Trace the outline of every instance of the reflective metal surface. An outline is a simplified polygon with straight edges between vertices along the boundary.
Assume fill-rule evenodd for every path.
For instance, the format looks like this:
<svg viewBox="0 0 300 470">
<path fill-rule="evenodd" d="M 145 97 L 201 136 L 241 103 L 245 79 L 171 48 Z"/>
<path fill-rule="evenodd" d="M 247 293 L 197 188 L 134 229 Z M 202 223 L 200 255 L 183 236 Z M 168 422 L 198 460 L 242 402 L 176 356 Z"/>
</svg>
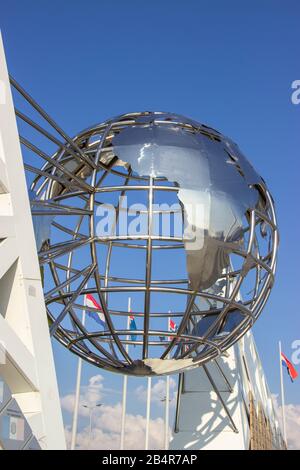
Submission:
<svg viewBox="0 0 300 470">
<path fill-rule="evenodd" d="M 273 201 L 264 182 L 232 141 L 213 129 L 184 117 L 172 114 L 146 112 L 126 114 L 89 128 L 71 140 L 44 111 L 13 81 L 17 90 L 50 125 L 59 137 L 17 110 L 19 119 L 41 134 L 57 148 L 49 154 L 29 139 L 21 136 L 30 189 L 36 193 L 31 205 L 34 217 L 52 221 L 50 238 L 43 241 L 39 256 L 45 279 L 45 298 L 49 317 L 51 334 L 72 351 L 97 366 L 117 372 L 136 375 L 166 374 L 196 366 L 220 355 L 246 332 L 259 316 L 273 286 L 278 238 Z M 83 299 L 86 293 L 92 294 L 98 303 L 105 318 L 105 327 L 82 321 Z M 99 228 L 105 209 L 110 205 L 114 208 L 116 217 L 109 231 L 104 233 Z M 126 301 L 128 296 L 132 297 L 137 328 L 133 336 L 128 327 Z M 119 222 L 135 214 L 139 216 L 139 222 L 131 221 L 137 231 L 122 231 Z M 168 214 L 175 226 L 166 232 L 157 221 Z M 169 318 L 177 324 L 177 331 L 167 331 Z M 181 221 L 181 231 L 175 227 Z M 33 164 L 32 154 L 38 157 Z"/>
</svg>

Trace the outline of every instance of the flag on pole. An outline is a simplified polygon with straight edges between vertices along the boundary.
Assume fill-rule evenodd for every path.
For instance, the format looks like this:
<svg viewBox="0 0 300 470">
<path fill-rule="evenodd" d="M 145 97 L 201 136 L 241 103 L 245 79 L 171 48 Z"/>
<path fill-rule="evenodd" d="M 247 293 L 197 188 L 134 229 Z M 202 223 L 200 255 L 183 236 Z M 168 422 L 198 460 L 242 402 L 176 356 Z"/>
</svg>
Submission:
<svg viewBox="0 0 300 470">
<path fill-rule="evenodd" d="M 101 307 L 97 302 L 94 297 L 90 294 L 86 294 L 85 297 L 85 305 L 87 308 L 87 315 L 104 328 L 105 328 L 106 325 L 105 318 L 103 311 Z M 88 308 L 92 308 L 100 310 L 97 312 L 93 310 L 89 311 Z"/>
<path fill-rule="evenodd" d="M 176 332 L 177 328 L 177 326 L 175 322 L 171 319 L 169 317 L 169 331 L 172 332 Z"/>
<path fill-rule="evenodd" d="M 286 368 L 292 382 L 298 377 L 298 373 L 291 362 L 289 361 L 285 355 L 281 352 L 281 356 L 282 366 L 283 364 Z"/>
<path fill-rule="evenodd" d="M 175 322 L 172 319 L 168 318 L 168 331 L 172 332 L 176 332 L 177 330 L 177 326 Z M 159 336 L 160 341 L 164 341 L 166 339 L 165 336 Z M 169 337 L 169 341 L 173 340 L 171 339 L 173 338 Z M 169 313 L 171 313 L 170 311 Z"/>
<path fill-rule="evenodd" d="M 177 330 L 177 326 L 175 322 L 170 318 L 168 318 L 168 331 L 170 332 L 174 332 L 174 334 Z M 169 341 L 170 341 L 174 338 L 170 337 L 169 336 Z"/>
<path fill-rule="evenodd" d="M 132 315 L 130 315 L 129 320 L 130 318 L 129 329 L 132 331 L 136 331 L 137 329 L 137 328 L 134 316 Z M 132 334 L 131 336 L 131 340 L 134 341 L 135 341 L 137 337 L 136 334 Z"/>
</svg>

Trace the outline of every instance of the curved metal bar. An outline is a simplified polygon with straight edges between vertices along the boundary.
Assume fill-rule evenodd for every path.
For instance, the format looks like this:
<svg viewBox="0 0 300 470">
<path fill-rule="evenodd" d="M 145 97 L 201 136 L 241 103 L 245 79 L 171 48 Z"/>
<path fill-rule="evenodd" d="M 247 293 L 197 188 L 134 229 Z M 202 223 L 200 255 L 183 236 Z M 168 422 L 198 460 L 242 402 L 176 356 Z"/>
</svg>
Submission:
<svg viewBox="0 0 300 470">
<path fill-rule="evenodd" d="M 109 278 L 109 273 L 111 258 L 113 245 L 112 241 L 111 241 L 108 246 L 107 254 L 106 259 L 105 269 L 104 282 L 104 286 L 107 287 L 108 285 L 109 280 L 111 280 L 110 276 Z M 115 223 L 116 225 L 119 218 L 120 208 L 120 201 L 125 192 L 126 191 L 122 191 L 121 194 L 117 208 L 116 219 Z M 125 181 L 124 186 L 126 186 L 129 182 L 129 178 L 128 176 Z M 107 293 L 105 293 L 105 300 L 107 303 L 108 299 Z M 129 177 L 131 175 L 131 170 L 127 172 Z"/>
<path fill-rule="evenodd" d="M 181 189 L 175 186 L 174 186 L 144 185 L 131 185 L 126 187 L 122 186 L 106 186 L 95 188 L 95 193 L 117 192 L 126 191 L 131 191 L 144 190 L 149 192 L 149 190 L 154 191 L 158 190 L 161 191 L 172 191 L 177 192 Z"/>
<path fill-rule="evenodd" d="M 100 278 L 94 274 L 94 277 L 97 288 L 101 306 L 104 314 L 106 322 L 113 338 L 117 347 L 124 358 L 130 365 L 132 362 L 132 360 L 125 349 L 116 333 L 107 308 L 106 303 L 101 290 L 102 290 L 100 280 Z M 99 266 L 96 251 L 95 240 L 90 244 L 91 255 L 93 262 L 97 268 L 98 273 L 99 271 Z M 91 215 L 89 225 L 91 235 L 94 237 L 95 231 L 94 216 Z M 90 195 L 90 210 L 94 211 L 95 192 Z M 105 140 L 105 134 L 99 146 L 96 157 L 96 164 L 98 164 L 100 156 L 100 151 L 102 144 Z M 91 183 L 95 188 L 96 176 L 97 173 L 95 168 L 92 174 L 92 179 Z M 110 127 L 108 126 L 105 132 L 107 136 L 110 130 Z"/>
<path fill-rule="evenodd" d="M 91 363 L 109 370 L 121 371 L 129 364 L 134 369 L 133 358 L 137 356 L 143 361 L 149 356 L 149 347 L 156 346 L 163 361 L 173 351 L 172 360 L 192 358 L 194 365 L 203 364 L 221 354 L 248 330 L 259 315 L 269 296 L 274 280 L 278 234 L 273 201 L 264 183 L 254 172 L 228 139 L 211 129 L 182 117 L 160 113 L 131 113 L 94 126 L 67 140 L 52 123 L 47 121 L 67 142 L 62 141 L 17 109 L 17 116 L 56 146 L 57 150 L 51 157 L 23 137 L 20 141 L 43 161 L 41 169 L 26 163 L 26 169 L 31 172 L 31 188 L 35 190 L 37 200 L 32 203 L 32 213 L 36 216 L 69 216 L 50 223 L 56 230 L 39 254 L 41 264 L 49 266 L 54 283 L 48 289 L 45 298 L 55 337 L 68 348 Z M 182 138 L 179 147 L 184 156 L 186 142 L 188 149 L 199 144 L 200 154 L 204 151 L 226 169 L 229 163 L 233 175 L 243 179 L 236 184 L 242 195 L 241 201 L 237 200 L 239 195 L 217 176 L 217 184 L 222 186 L 222 193 L 236 200 L 236 206 L 230 202 L 224 214 L 227 223 L 219 229 L 219 222 L 210 222 L 204 235 L 208 257 L 212 254 L 219 265 L 208 267 L 201 251 L 195 255 L 199 279 L 193 280 L 188 264 L 191 260 L 187 247 L 189 242 L 185 230 L 183 236 L 160 236 L 153 231 L 153 217 L 162 214 L 174 214 L 174 210 L 157 210 L 153 205 L 154 199 L 171 200 L 178 198 L 183 226 L 188 219 L 186 211 L 189 195 L 185 194 L 186 190 L 196 191 L 201 201 L 206 201 L 201 192 L 209 182 L 202 171 L 198 175 L 204 178 L 200 185 L 196 166 L 194 186 L 182 182 L 180 164 L 176 159 L 176 144 L 174 147 L 174 165 L 179 164 L 179 169 L 173 174 L 167 160 L 160 166 L 163 155 L 159 156 L 155 146 L 148 153 L 147 146 L 141 154 L 144 160 L 136 161 L 139 150 L 139 142 L 148 142 L 147 130 L 154 127 L 152 135 L 171 136 L 171 132 Z M 108 200 L 119 200 L 113 203 L 117 222 L 121 213 L 136 215 L 120 205 L 120 195 L 148 200 L 147 209 L 142 208 L 140 213 L 148 215 L 148 224 L 144 234 L 123 235 L 116 231 L 107 236 L 96 233 L 95 211 Z M 145 275 L 110 275 L 112 253 L 115 247 L 146 251 Z M 187 272 L 170 279 L 171 275 L 159 275 L 154 279 L 152 264 L 154 251 L 184 249 L 187 262 Z M 139 312 L 132 312 L 144 326 L 134 333 L 142 338 L 133 341 L 128 329 L 119 329 L 124 317 L 129 316 L 127 311 L 110 308 L 113 299 L 131 292 L 144 296 L 144 308 Z M 91 311 L 105 314 L 106 331 L 89 333 L 79 320 L 76 309 L 80 312 L 85 307 L 78 298 L 88 293 L 99 295 L 100 307 Z M 185 307 L 174 313 L 154 312 L 151 300 L 164 295 L 181 295 Z M 156 329 L 151 328 L 153 319 L 169 319 L 173 317 L 179 319 L 178 330 L 172 334 L 154 322 Z M 228 313 L 238 311 L 241 317 L 220 335 Z M 200 338 L 189 333 L 197 331 L 197 324 L 209 315 L 208 326 Z M 241 287 L 248 277 L 251 282 L 251 290 L 243 302 L 239 297 Z M 216 276 L 201 284 L 201 270 L 216 269 Z M 86 258 L 78 264 L 75 250 L 81 248 Z M 216 214 L 223 209 L 224 200 L 216 198 Z M 134 344 L 141 347 L 129 354 L 127 347 Z M 151 338 L 158 335 L 169 336 L 171 341 Z M 236 270 L 231 265 L 233 256 L 238 258 Z M 89 274 L 92 281 L 89 286 L 83 283 Z M 126 153 L 127 144 L 138 145 Z M 187 167 L 187 174 L 193 178 L 193 169 Z M 147 157 L 152 164 L 151 171 L 147 170 Z M 169 137 L 162 137 L 162 145 L 169 141 Z M 212 185 L 214 175 L 211 167 L 210 175 Z M 63 273 L 63 280 L 58 275 L 59 268 Z M 140 137 L 131 139 L 138 130 Z M 185 347 L 178 347 L 181 338 Z M 90 264 L 94 269 L 91 275 L 89 270 Z M 193 142 L 186 140 L 193 135 Z M 164 155 L 170 151 L 166 146 Z M 68 313 L 68 322 L 63 321 Z"/>
<path fill-rule="evenodd" d="M 152 229 L 153 194 L 153 179 L 151 176 L 149 179 L 148 202 L 148 236 L 147 243 L 146 260 L 145 283 L 144 311 L 144 325 L 143 348 L 142 357 L 144 359 L 148 358 L 148 337 L 149 323 L 150 301 L 151 297 L 150 290 L 151 283 L 152 261 Z"/>
<path fill-rule="evenodd" d="M 118 361 L 112 356 L 99 344 L 93 339 L 89 340 L 93 346 L 106 358 L 112 366 L 116 366 L 118 367 L 122 366 L 122 362 Z M 69 307 L 69 311 L 71 319 L 73 325 L 76 329 L 78 334 L 82 334 L 86 335 L 87 331 L 82 323 L 77 318 L 73 310 L 74 302 L 73 306 Z M 55 283 L 58 285 L 59 281 L 57 273 L 54 266 L 52 261 L 50 265 Z M 91 351 L 86 347 L 84 342 L 77 346 L 86 354 L 90 355 Z M 54 335 L 56 338 L 60 338 L 61 332 L 65 332 L 65 331 L 59 324 Z M 68 342 L 65 342 L 65 346 L 69 348 L 70 341 L 72 341 L 72 337 L 67 334 Z M 55 320 L 47 307 L 48 314 L 51 318 L 53 324 Z M 105 364 L 104 361 L 99 360 L 99 364 Z M 65 307 L 68 308 L 67 302 L 64 302 Z M 62 291 L 59 292 L 62 294 Z"/>
<path fill-rule="evenodd" d="M 9 77 L 11 85 L 26 99 L 31 106 L 33 106 L 40 115 L 59 133 L 80 156 L 83 161 L 91 167 L 94 168 L 95 166 L 84 154 L 81 150 L 74 142 L 55 122 L 35 101 L 16 81 L 12 76 Z"/>
<path fill-rule="evenodd" d="M 69 176 L 72 180 L 78 184 L 78 186 L 85 190 L 89 192 L 93 192 L 93 188 L 89 185 L 85 183 L 82 179 L 78 178 L 72 173 L 65 168 L 65 167 L 49 156 L 47 155 L 41 150 L 31 143 L 26 139 L 24 137 L 20 136 L 20 142 L 39 156 L 58 169 L 62 172 L 62 174 Z"/>
<path fill-rule="evenodd" d="M 176 335 L 176 333 L 172 333 L 170 332 L 169 336 L 174 338 L 175 342 L 177 339 L 177 346 L 178 344 L 178 340 L 182 339 L 184 340 L 188 340 L 212 347 L 218 354 L 221 354 L 221 349 L 216 344 L 209 340 L 200 337 L 189 335 L 182 334 L 179 339 Z M 99 331 L 97 332 L 93 332 L 86 335 L 82 335 L 78 337 L 73 339 L 69 344 L 74 344 L 83 340 L 83 339 L 98 338 L 110 336 L 110 331 Z M 165 331 L 157 330 L 148 330 L 147 336 L 160 336 L 166 333 Z M 128 330 L 116 330 L 117 336 L 128 336 Z M 125 341 L 129 344 L 143 345 L 143 341 L 127 340 Z M 145 337 L 145 333 L 144 330 L 136 330 L 135 334 Z M 164 343 L 156 341 L 158 342 L 149 342 L 149 345 L 155 345 L 160 346 Z"/>
</svg>

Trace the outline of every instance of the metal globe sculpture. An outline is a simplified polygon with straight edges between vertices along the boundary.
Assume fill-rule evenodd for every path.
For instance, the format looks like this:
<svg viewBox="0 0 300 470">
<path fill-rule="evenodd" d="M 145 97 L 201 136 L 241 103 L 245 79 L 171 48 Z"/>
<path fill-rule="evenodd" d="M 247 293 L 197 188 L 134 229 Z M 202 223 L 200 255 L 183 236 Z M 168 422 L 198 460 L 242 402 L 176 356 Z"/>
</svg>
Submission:
<svg viewBox="0 0 300 470">
<path fill-rule="evenodd" d="M 272 198 L 265 183 L 232 141 L 215 130 L 185 117 L 163 112 L 141 112 L 122 115 L 87 129 L 62 145 L 49 157 L 25 140 L 20 142 L 46 161 L 38 170 L 27 164 L 27 169 L 37 174 L 31 185 L 33 217 L 36 229 L 40 263 L 44 273 L 45 295 L 51 334 L 70 350 L 96 366 L 119 373 L 147 376 L 173 373 L 200 365 L 223 353 L 250 329 L 265 305 L 274 281 L 278 235 Z M 130 312 L 127 307 L 128 296 L 132 302 Z"/>
</svg>

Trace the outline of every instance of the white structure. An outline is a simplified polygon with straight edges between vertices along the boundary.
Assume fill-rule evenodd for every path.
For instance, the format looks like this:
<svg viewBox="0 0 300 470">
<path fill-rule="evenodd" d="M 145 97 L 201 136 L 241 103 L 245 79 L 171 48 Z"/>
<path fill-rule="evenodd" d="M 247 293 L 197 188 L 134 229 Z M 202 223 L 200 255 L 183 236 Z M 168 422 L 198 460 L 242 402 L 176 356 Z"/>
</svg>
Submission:
<svg viewBox="0 0 300 470">
<path fill-rule="evenodd" d="M 227 355 L 220 358 L 216 361 L 209 362 L 206 366 L 184 373 L 180 376 L 178 398 L 175 422 L 175 431 L 170 445 L 170 449 L 208 450 L 219 449 L 246 450 L 251 447 L 251 436 L 256 433 L 256 438 L 260 439 L 259 430 L 254 428 L 250 418 L 251 406 L 258 415 L 260 410 L 266 418 L 272 434 L 272 448 L 283 448 L 281 432 L 263 370 L 253 337 L 252 333 L 248 332 L 238 343 L 229 350 Z M 251 395 L 253 399 L 251 404 Z"/>
<path fill-rule="evenodd" d="M 14 444 L 14 448 L 25 448 L 30 445 L 34 446 L 31 431 L 38 445 L 46 449 L 65 449 L 65 443 L 62 419 L 47 321 L 37 253 L 23 165 L 15 116 L 2 43 L 0 37 L 0 342 L 4 347 L 4 354 L 0 352 L 0 377 L 5 381 L 6 385 L 0 385 L 0 440 L 4 427 L 2 418 L 10 402 L 14 426 L 23 415 L 31 428 L 30 434 L 27 427 L 28 442 L 24 442 L 24 446 Z M 282 438 L 261 364 L 251 332 L 248 332 L 240 341 L 221 357 L 193 370 L 180 374 L 178 398 L 174 434 L 170 445 L 170 449 L 249 449 L 265 425 L 271 438 L 269 444 L 276 448 L 282 447 Z M 1 399 L 7 384 L 12 394 L 9 402 Z M 148 400 L 147 423 L 150 415 L 150 400 Z M 148 378 L 148 397 L 152 379 Z M 259 421 L 262 414 L 265 418 L 264 425 Z M 166 423 L 168 423 L 168 408 L 166 408 Z M 166 404 L 169 398 L 166 393 Z"/>
<path fill-rule="evenodd" d="M 17 128 L 2 41 L 0 36 L 0 341 L 3 347 L 1 357 L 0 374 L 10 389 L 13 397 L 19 406 L 40 446 L 47 449 L 65 449 L 64 431 L 47 320 L 31 215 Z"/>
</svg>

